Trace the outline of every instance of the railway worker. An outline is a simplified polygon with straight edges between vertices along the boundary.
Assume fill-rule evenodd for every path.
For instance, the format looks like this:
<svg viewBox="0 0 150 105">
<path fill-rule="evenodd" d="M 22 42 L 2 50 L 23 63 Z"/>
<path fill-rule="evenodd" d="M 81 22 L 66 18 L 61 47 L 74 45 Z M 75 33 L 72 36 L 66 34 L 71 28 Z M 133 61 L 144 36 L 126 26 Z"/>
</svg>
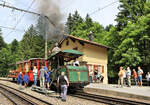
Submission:
<svg viewBox="0 0 150 105">
<path fill-rule="evenodd" d="M 35 87 L 37 83 L 37 69 L 35 65 L 33 70 L 34 82 Z"/>
<path fill-rule="evenodd" d="M 142 86 L 142 77 L 143 71 L 139 65 L 138 70 L 138 82 L 139 86 Z"/>
<path fill-rule="evenodd" d="M 137 85 L 137 73 L 135 69 L 133 69 L 133 76 L 136 87 Z"/>
<path fill-rule="evenodd" d="M 40 83 L 40 87 L 44 87 L 45 81 L 44 72 L 45 74 L 44 66 L 42 66 L 39 72 L 39 77 Z"/>
<path fill-rule="evenodd" d="M 18 81 L 17 81 L 20 86 L 19 88 L 21 89 L 22 83 L 22 72 L 20 72 L 18 76 Z"/>
<path fill-rule="evenodd" d="M 127 67 L 127 73 L 126 71 L 127 81 L 127 86 L 130 87 L 131 87 L 131 72 L 130 67 Z"/>
<path fill-rule="evenodd" d="M 147 86 L 149 86 L 150 84 L 150 73 L 148 71 L 146 75 L 147 82 Z"/>
<path fill-rule="evenodd" d="M 122 88 L 123 86 L 123 77 L 124 71 L 122 66 L 121 65 L 120 70 L 118 74 L 119 77 L 118 82 L 118 87 L 120 87 L 120 83 Z"/>
<path fill-rule="evenodd" d="M 27 88 L 29 82 L 29 78 L 27 72 L 26 72 L 23 78 L 25 88 Z"/>
<path fill-rule="evenodd" d="M 61 74 L 58 78 L 57 83 L 58 88 L 60 84 L 61 91 L 61 95 L 62 101 L 66 101 L 67 90 L 67 86 L 69 86 L 69 82 L 67 78 L 68 77 L 66 77 L 64 72 L 61 72 Z"/>
</svg>

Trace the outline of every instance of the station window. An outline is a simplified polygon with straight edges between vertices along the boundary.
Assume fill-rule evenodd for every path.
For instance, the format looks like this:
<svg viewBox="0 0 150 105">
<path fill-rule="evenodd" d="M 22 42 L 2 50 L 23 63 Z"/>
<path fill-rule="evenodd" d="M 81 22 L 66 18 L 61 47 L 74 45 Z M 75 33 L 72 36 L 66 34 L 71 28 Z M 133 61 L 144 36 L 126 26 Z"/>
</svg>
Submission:
<svg viewBox="0 0 150 105">
<path fill-rule="evenodd" d="M 66 41 L 66 46 L 70 45 L 69 44 L 69 40 Z"/>
</svg>

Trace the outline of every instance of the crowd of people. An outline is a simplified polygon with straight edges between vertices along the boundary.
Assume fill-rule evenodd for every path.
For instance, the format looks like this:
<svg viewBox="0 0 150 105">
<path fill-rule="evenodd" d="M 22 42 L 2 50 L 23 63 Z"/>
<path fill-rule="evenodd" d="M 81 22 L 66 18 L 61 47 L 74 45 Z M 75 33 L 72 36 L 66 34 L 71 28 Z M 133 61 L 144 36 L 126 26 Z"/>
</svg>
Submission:
<svg viewBox="0 0 150 105">
<path fill-rule="evenodd" d="M 123 69 L 123 67 L 120 67 L 120 70 L 118 74 L 119 77 L 118 82 L 118 87 L 121 87 L 126 86 L 131 87 L 131 78 L 133 77 L 135 85 L 138 86 L 142 86 L 143 82 L 142 84 L 142 79 L 143 71 L 139 65 L 138 70 L 137 72 L 136 69 L 133 69 L 133 74 L 131 71 L 130 67 L 127 67 L 127 70 Z M 150 73 L 148 72 L 147 71 L 146 77 L 147 81 L 147 85 L 149 86 L 150 82 Z"/>
<path fill-rule="evenodd" d="M 49 65 L 49 70 L 46 66 L 42 66 L 40 70 L 39 71 L 39 76 L 40 86 L 41 88 L 45 88 L 49 89 L 50 87 L 50 80 L 51 82 L 50 76 L 52 72 L 51 68 Z M 59 77 L 58 78 L 57 83 L 58 89 L 60 86 L 61 92 L 61 96 L 60 96 L 62 99 L 62 101 L 66 101 L 67 89 L 69 85 L 69 82 L 67 76 L 66 77 L 64 72 L 63 71 Z M 20 86 L 19 87 L 21 90 L 22 88 L 22 84 L 24 81 L 24 85 L 25 89 L 27 87 L 29 82 L 29 78 L 27 73 L 26 71 L 24 76 L 23 77 L 22 72 L 20 72 L 18 76 L 18 81 L 17 81 Z M 37 84 L 37 76 L 38 72 L 36 67 L 35 65 L 33 70 L 34 82 L 35 87 Z"/>
<path fill-rule="evenodd" d="M 46 66 L 44 67 L 43 65 L 39 71 L 39 75 L 40 87 L 43 87 L 44 89 L 44 87 L 48 89 L 49 89 L 50 77 L 51 73 L 51 69 L 49 66 L 49 70 Z M 20 85 L 20 89 L 21 88 L 23 81 L 24 83 L 25 88 L 28 86 L 29 80 L 28 72 L 25 72 L 25 74 L 23 77 L 22 72 L 20 72 L 18 76 L 18 84 Z M 33 77 L 34 83 L 35 87 L 37 84 L 37 79 L 38 71 L 35 65 L 33 68 L 33 75 L 34 79 Z"/>
<path fill-rule="evenodd" d="M 91 70 L 90 69 L 89 76 L 90 83 L 97 82 L 103 82 L 104 78 L 104 77 L 100 71 L 101 70 L 93 70 L 95 71 Z"/>
</svg>

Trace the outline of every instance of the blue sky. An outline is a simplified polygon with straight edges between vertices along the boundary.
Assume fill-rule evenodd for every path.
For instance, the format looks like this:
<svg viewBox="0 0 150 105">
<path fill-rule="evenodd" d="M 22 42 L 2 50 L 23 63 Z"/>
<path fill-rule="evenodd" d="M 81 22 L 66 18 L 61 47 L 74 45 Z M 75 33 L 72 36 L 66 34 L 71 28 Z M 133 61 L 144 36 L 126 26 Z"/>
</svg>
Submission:
<svg viewBox="0 0 150 105">
<path fill-rule="evenodd" d="M 28 14 L 14 10 L 1 7 L 0 8 L 0 15 L 1 19 L 0 22 L 0 26 L 11 27 L 12 29 L 15 25 L 17 30 L 13 30 L 2 28 L 2 31 L 5 42 L 10 43 L 15 39 L 17 39 L 19 42 L 22 38 L 24 33 L 24 31 L 28 29 L 28 28 L 31 24 L 35 24 L 38 17 L 30 14 Z M 73 13 L 74 13 L 75 10 L 78 10 L 79 14 L 83 17 L 85 17 L 87 13 L 91 14 L 91 13 L 100 8 L 102 8 L 107 5 L 111 3 L 117 1 L 115 0 L 56 0 L 57 2 L 58 3 L 59 3 L 62 14 L 64 14 L 64 18 L 62 21 L 65 23 L 67 17 L 70 12 Z M 114 20 L 115 19 L 118 12 L 119 12 L 118 8 L 119 4 L 119 2 L 118 2 L 100 11 L 95 13 L 96 14 L 91 15 L 91 17 L 93 20 L 98 22 L 104 26 L 106 26 L 110 24 L 116 24 Z M 0 3 L 4 3 L 1 1 L 6 1 L 6 4 L 20 8 L 25 9 L 27 9 L 33 0 L 0 0 Z M 36 3 L 33 3 L 32 8 L 31 6 L 30 11 L 37 11 L 37 7 Z M 43 1 L 44 3 L 44 0 Z"/>
</svg>

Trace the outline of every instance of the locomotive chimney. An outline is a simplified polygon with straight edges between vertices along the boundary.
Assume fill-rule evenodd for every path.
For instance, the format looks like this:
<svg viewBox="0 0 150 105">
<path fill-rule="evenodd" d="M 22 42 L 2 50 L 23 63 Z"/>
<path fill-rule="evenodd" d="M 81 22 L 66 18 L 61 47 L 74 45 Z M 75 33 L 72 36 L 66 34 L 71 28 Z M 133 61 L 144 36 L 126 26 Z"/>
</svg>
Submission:
<svg viewBox="0 0 150 105">
<path fill-rule="evenodd" d="M 92 31 L 91 30 L 89 36 L 88 34 L 89 41 L 93 41 L 94 39 L 94 35 Z"/>
</svg>

